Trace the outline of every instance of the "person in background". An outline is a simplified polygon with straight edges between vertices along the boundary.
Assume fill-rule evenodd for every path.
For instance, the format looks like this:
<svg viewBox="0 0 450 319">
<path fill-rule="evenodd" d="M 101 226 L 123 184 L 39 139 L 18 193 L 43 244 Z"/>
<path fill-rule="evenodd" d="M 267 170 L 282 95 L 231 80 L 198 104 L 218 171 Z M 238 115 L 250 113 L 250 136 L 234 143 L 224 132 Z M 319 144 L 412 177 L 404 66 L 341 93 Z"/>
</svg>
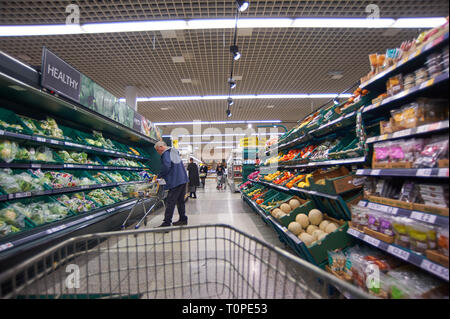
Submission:
<svg viewBox="0 0 450 319">
<path fill-rule="evenodd" d="M 200 169 L 200 177 L 203 189 L 204 187 L 205 189 L 205 181 L 207 177 L 208 169 L 207 165 L 205 164 L 203 164 Z"/>
<path fill-rule="evenodd" d="M 168 147 L 166 143 L 162 141 L 160 141 L 155 144 L 154 148 L 161 156 L 161 170 L 157 178 L 163 178 L 166 183 L 165 188 L 168 189 L 168 194 L 166 200 L 166 206 L 164 220 L 162 224 L 158 227 L 167 227 L 172 225 L 172 220 L 174 212 L 175 206 L 177 206 L 179 216 L 179 220 L 173 223 L 174 226 L 187 225 L 187 218 L 185 210 L 185 199 L 186 185 L 189 180 L 179 153 L 176 149 Z"/>
<path fill-rule="evenodd" d="M 196 193 L 196 187 L 200 186 L 199 174 L 199 170 L 197 164 L 193 162 L 193 158 L 190 158 L 190 162 L 187 167 L 189 179 L 189 186 L 190 198 L 197 198 Z"/>
<path fill-rule="evenodd" d="M 220 165 L 218 165 L 217 170 L 217 187 L 215 188 L 219 189 L 217 190 L 222 189 L 224 173 L 223 167 Z"/>
</svg>

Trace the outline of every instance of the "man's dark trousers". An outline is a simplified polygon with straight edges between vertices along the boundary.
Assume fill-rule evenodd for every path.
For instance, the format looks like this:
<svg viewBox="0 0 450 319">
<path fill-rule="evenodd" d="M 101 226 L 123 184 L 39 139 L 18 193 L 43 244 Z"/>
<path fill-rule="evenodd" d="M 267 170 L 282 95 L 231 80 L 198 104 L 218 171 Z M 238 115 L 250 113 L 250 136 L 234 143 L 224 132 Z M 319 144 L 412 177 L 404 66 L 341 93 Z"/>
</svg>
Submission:
<svg viewBox="0 0 450 319">
<path fill-rule="evenodd" d="M 186 186 L 187 185 L 183 184 L 169 190 L 167 196 L 165 205 L 166 205 L 165 213 L 164 224 L 171 225 L 174 212 L 176 205 L 179 213 L 179 221 L 183 221 L 187 220 L 185 209 L 185 198 Z"/>
</svg>

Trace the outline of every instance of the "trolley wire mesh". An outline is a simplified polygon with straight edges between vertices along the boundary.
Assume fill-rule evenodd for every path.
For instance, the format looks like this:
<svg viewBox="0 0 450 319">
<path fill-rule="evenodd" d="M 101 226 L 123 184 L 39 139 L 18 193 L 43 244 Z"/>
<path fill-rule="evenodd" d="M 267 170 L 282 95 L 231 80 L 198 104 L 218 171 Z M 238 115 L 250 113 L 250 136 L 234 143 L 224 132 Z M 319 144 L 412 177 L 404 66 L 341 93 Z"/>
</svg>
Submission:
<svg viewBox="0 0 450 319">
<path fill-rule="evenodd" d="M 169 227 L 169 231 L 157 229 L 115 232 L 93 234 L 72 238 L 51 248 L 32 258 L 21 265 L 0 275 L 0 297 L 5 298 L 114 298 L 189 299 L 212 298 L 222 299 L 327 298 L 330 285 L 356 298 L 369 298 L 370 296 L 353 286 L 341 281 L 324 271 L 291 254 L 227 225 L 205 225 L 201 226 Z"/>
</svg>

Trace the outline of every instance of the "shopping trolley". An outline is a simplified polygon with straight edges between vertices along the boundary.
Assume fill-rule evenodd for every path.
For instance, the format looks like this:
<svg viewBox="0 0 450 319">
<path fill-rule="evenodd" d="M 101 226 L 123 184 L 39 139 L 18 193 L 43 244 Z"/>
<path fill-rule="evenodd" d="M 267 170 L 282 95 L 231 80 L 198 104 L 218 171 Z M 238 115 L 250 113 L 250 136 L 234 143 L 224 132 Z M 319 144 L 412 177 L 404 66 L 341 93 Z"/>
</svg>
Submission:
<svg viewBox="0 0 450 319">
<path fill-rule="evenodd" d="M 167 227 L 168 234 L 157 229 L 133 230 L 92 234 L 69 239 L 31 258 L 20 265 L 0 275 L 0 298 L 7 298 L 143 298 L 172 299 L 215 298 L 226 299 L 321 298 L 328 297 L 329 284 L 353 298 L 371 298 L 371 296 L 354 286 L 338 279 L 332 275 L 292 254 L 230 226 L 219 225 Z"/>
<path fill-rule="evenodd" d="M 147 217 L 161 202 L 164 208 L 166 203 L 164 201 L 167 196 L 168 191 L 164 189 L 165 182 L 163 179 L 159 179 L 152 182 L 147 189 L 138 192 L 138 201 L 134 205 L 127 216 L 127 217 L 121 226 L 121 229 L 126 229 L 128 221 L 135 211 L 135 208 L 142 206 L 144 212 L 144 216 L 139 220 L 135 226 L 135 230 L 139 228 L 143 221 L 145 226 L 147 225 Z M 153 203 L 147 211 L 146 202 L 150 200 L 150 199 L 154 199 Z"/>
</svg>

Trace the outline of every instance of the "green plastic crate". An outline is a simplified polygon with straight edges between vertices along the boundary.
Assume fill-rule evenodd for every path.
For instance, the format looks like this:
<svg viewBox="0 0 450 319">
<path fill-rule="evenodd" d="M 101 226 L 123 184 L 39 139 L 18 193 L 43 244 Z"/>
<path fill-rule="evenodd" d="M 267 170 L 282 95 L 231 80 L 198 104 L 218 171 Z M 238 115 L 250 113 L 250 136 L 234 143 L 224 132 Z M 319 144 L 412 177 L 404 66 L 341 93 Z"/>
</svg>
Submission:
<svg viewBox="0 0 450 319">
<path fill-rule="evenodd" d="M 81 212 L 71 211 L 76 215 L 81 214 L 88 213 L 100 208 L 99 204 L 83 192 L 75 192 L 77 193 L 67 194 L 59 194 L 54 196 L 55 200 L 67 207 L 66 204 L 65 205 L 63 201 L 58 200 L 58 198 L 63 197 L 61 196 L 66 195 L 70 198 L 71 198 L 77 194 L 83 194 L 85 198 L 86 199 L 92 201 L 96 206 L 95 208 L 85 212 Z"/>
<path fill-rule="evenodd" d="M 300 198 L 296 198 L 299 199 L 302 204 L 298 207 L 285 216 L 284 216 L 279 220 L 282 225 L 286 227 L 292 222 L 295 222 L 297 215 L 302 213 L 308 215 L 309 211 L 310 211 L 315 208 L 315 207 L 314 203 L 310 200 L 304 200 Z"/>
<path fill-rule="evenodd" d="M 9 124 L 19 125 L 24 129 L 20 130 L 9 127 L 5 127 L 0 124 L 0 128 L 4 130 L 23 134 L 32 135 L 33 133 L 17 115 L 13 112 L 3 108 L 0 108 L 0 119 Z"/>
<path fill-rule="evenodd" d="M 32 174 L 29 170 L 25 169 L 11 169 L 14 175 L 19 175 L 17 174 L 25 173 L 32 177 L 33 179 L 37 178 L 36 176 Z M 33 193 L 36 193 L 47 190 L 51 190 L 52 188 L 48 185 L 45 183 L 41 186 L 43 186 L 43 190 L 36 190 L 34 191 L 28 190 L 16 192 L 16 193 L 29 192 L 33 195 Z M 14 193 L 9 193 L 4 189 L 0 186 L 0 193 L 5 195 L 12 194 Z"/>
</svg>

